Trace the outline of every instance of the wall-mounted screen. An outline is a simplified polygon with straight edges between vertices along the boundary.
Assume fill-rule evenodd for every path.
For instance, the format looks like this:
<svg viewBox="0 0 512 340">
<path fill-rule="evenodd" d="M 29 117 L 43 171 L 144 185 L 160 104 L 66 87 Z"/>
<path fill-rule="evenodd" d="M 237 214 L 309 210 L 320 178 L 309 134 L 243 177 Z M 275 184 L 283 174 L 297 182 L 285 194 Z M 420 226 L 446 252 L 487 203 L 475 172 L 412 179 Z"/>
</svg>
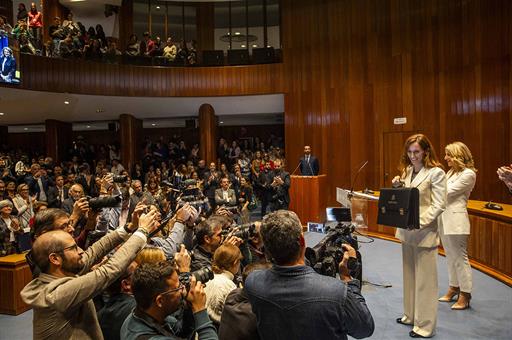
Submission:
<svg viewBox="0 0 512 340">
<path fill-rule="evenodd" d="M 0 29 L 0 83 L 4 83 L 19 84 L 20 82 L 19 50 L 17 47 L 17 41 L 11 35 L 4 31 Z"/>
</svg>

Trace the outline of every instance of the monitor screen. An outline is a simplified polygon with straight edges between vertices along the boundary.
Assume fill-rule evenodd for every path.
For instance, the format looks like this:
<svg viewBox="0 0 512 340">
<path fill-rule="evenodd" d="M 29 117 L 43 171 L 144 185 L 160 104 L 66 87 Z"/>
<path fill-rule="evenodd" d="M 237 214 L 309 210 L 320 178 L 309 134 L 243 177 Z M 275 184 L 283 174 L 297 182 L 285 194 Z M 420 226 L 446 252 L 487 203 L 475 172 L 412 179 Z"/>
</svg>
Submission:
<svg viewBox="0 0 512 340">
<path fill-rule="evenodd" d="M 0 29 L 0 83 L 20 84 L 19 50 L 17 46 L 17 41 L 11 35 L 4 31 Z"/>
</svg>

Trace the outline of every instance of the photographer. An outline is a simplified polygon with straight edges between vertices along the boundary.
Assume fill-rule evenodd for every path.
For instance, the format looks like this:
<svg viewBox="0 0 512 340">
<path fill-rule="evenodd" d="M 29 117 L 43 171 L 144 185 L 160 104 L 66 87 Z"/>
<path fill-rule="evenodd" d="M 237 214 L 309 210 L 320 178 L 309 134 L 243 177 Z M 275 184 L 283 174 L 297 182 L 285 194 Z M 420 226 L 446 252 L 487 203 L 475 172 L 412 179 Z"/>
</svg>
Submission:
<svg viewBox="0 0 512 340">
<path fill-rule="evenodd" d="M 224 240 L 222 234 L 222 222 L 213 216 L 199 224 L 196 228 L 196 240 L 197 244 L 194 248 L 191 266 L 191 271 L 195 271 L 207 266 L 211 266 L 212 262 L 212 258 L 215 251 L 222 243 L 238 246 L 242 243 L 241 239 L 235 236 L 231 236 Z"/>
<path fill-rule="evenodd" d="M 356 258 L 356 251 L 349 245 L 343 244 L 344 254 L 343 259 L 339 265 L 340 280 L 318 274 L 310 267 L 306 266 L 304 261 L 306 246 L 301 223 L 296 214 L 290 211 L 280 210 L 266 215 L 262 223 L 261 232 L 266 251 L 273 263 L 273 269 L 253 272 L 247 278 L 245 288 L 258 322 L 258 330 L 262 339 L 347 339 L 347 335 L 357 338 L 372 336 L 374 329 L 373 319 L 360 292 L 359 281 L 351 278 L 347 266 L 349 258 Z"/>
<path fill-rule="evenodd" d="M 205 308 L 206 298 L 201 282 L 192 277 L 189 290 L 180 282 L 176 268 L 168 262 L 161 262 L 154 264 L 150 263 L 142 264 L 136 269 L 132 279 L 132 289 L 137 305 L 133 312 L 125 321 L 121 329 L 121 338 L 127 340 L 150 339 L 179 339 L 176 330 L 177 319 L 167 317 L 177 311 L 186 301 L 193 313 L 195 329 L 200 340 L 213 340 L 218 339 L 215 328 L 209 319 Z M 188 325 L 183 325 L 185 329 Z"/>
<path fill-rule="evenodd" d="M 33 246 L 33 259 L 42 272 L 39 276 L 26 285 L 20 294 L 24 302 L 31 306 L 34 311 L 33 330 L 34 338 L 38 339 L 55 337 L 61 339 L 77 338 L 82 339 L 103 339 L 92 298 L 100 293 L 113 282 L 124 271 L 147 242 L 147 236 L 158 224 L 155 211 L 141 216 L 138 230 L 130 229 L 126 230 L 121 228 L 107 235 L 93 245 L 90 252 L 84 253 L 67 232 L 60 230 L 46 232 L 37 238 Z M 90 272 L 91 267 L 125 240 L 127 240 L 108 261 Z M 135 231 L 130 238 L 128 232 Z M 88 272 L 80 277 L 76 274 Z"/>
<path fill-rule="evenodd" d="M 258 177 L 258 181 L 257 181 L 261 191 L 261 217 L 265 216 L 269 203 L 271 202 L 274 195 L 274 189 L 272 185 L 274 182 L 274 176 L 273 172 L 271 168 L 271 162 L 266 162 L 263 170 L 259 173 Z"/>
</svg>

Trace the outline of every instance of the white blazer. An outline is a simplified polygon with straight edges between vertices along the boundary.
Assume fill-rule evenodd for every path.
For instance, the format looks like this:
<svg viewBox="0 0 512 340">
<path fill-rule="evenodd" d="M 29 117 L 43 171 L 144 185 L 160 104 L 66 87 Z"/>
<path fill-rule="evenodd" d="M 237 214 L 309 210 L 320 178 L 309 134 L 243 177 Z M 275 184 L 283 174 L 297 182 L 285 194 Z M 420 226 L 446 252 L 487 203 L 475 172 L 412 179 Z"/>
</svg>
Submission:
<svg viewBox="0 0 512 340">
<path fill-rule="evenodd" d="M 441 217 L 443 233 L 447 235 L 470 235 L 470 224 L 467 209 L 467 204 L 470 194 L 474 187 L 476 180 L 476 173 L 470 169 L 463 169 L 465 170 L 452 174 L 447 180 L 447 201 L 446 208 Z"/>
<path fill-rule="evenodd" d="M 397 228 L 396 237 L 405 243 L 419 247 L 428 248 L 436 247 L 439 245 L 438 222 L 438 218 L 444 210 L 446 205 L 446 180 L 445 173 L 442 169 L 437 167 L 429 168 L 423 167 L 411 182 L 413 166 L 407 168 L 406 175 L 404 179 L 405 187 L 416 187 L 419 191 L 420 229 L 410 230 Z"/>
</svg>

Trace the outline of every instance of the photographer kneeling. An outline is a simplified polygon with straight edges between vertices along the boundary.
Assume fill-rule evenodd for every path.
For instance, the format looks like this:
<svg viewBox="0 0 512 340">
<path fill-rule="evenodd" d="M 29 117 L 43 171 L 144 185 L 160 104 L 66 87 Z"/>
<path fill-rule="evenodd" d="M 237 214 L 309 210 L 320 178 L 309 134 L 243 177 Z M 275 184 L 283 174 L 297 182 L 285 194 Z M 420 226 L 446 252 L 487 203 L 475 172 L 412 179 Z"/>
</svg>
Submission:
<svg viewBox="0 0 512 340">
<path fill-rule="evenodd" d="M 294 212 L 281 210 L 266 215 L 262 222 L 261 232 L 266 252 L 271 258 L 273 265 L 272 269 L 252 272 L 247 278 L 245 288 L 258 322 L 258 330 L 262 339 L 284 339 L 288 340 L 299 339 L 347 339 L 347 335 L 357 338 L 372 336 L 374 329 L 373 319 L 360 292 L 359 281 L 351 278 L 347 266 L 349 258 L 356 258 L 356 252 L 351 246 L 344 244 L 344 255 L 339 267 L 341 280 L 316 273 L 312 268 L 305 265 L 305 254 L 306 246 L 300 220 Z"/>
</svg>

